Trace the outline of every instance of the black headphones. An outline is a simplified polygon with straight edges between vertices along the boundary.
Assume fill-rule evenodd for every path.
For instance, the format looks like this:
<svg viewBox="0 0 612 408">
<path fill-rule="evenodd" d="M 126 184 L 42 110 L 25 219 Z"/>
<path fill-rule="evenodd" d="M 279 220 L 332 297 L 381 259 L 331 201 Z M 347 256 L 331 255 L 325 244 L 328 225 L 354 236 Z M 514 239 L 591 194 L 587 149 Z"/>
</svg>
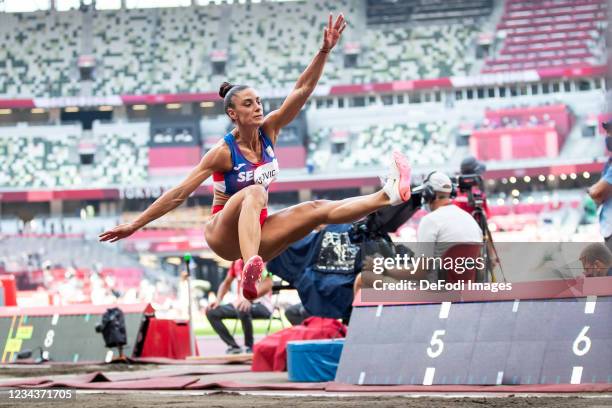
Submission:
<svg viewBox="0 0 612 408">
<path fill-rule="evenodd" d="M 432 171 L 426 177 L 423 182 L 424 187 L 421 193 L 422 195 L 422 200 L 426 203 L 430 203 L 435 200 L 436 196 L 436 192 L 433 187 L 429 182 L 430 178 L 437 171 Z M 455 185 L 451 182 L 451 190 L 450 195 L 452 198 L 455 193 Z"/>
</svg>

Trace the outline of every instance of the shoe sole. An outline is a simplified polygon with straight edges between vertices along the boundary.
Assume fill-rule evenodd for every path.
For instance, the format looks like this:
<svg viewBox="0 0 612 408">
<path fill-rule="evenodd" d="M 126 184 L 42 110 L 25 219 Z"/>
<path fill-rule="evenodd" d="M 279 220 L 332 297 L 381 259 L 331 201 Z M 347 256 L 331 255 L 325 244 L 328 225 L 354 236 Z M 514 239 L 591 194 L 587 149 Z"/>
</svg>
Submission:
<svg viewBox="0 0 612 408">
<path fill-rule="evenodd" d="M 410 184 L 411 176 L 411 167 L 406 158 L 400 153 L 396 151 L 393 154 L 395 164 L 399 171 L 400 180 L 399 181 L 399 191 L 401 199 L 405 202 L 409 200 L 411 196 L 411 188 Z"/>
<path fill-rule="evenodd" d="M 249 259 L 246 264 L 243 271 L 242 282 L 242 286 L 243 296 L 248 300 L 253 300 L 257 298 L 257 289 L 256 284 L 259 280 L 261 276 L 263 269 L 263 261 L 261 257 L 256 255 Z"/>
</svg>

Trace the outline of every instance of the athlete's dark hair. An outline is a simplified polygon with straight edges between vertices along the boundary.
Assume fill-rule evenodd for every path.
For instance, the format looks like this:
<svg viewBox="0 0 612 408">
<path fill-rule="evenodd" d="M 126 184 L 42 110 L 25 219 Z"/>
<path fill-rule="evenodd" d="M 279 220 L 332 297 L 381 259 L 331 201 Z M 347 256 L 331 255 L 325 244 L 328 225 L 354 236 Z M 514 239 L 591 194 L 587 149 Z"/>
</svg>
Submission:
<svg viewBox="0 0 612 408">
<path fill-rule="evenodd" d="M 220 87 L 219 92 L 220 97 L 224 99 L 224 110 L 227 115 L 228 108 L 235 108 L 232 99 L 235 94 L 245 89 L 250 88 L 245 85 L 235 85 L 228 82 L 223 82 Z"/>
</svg>

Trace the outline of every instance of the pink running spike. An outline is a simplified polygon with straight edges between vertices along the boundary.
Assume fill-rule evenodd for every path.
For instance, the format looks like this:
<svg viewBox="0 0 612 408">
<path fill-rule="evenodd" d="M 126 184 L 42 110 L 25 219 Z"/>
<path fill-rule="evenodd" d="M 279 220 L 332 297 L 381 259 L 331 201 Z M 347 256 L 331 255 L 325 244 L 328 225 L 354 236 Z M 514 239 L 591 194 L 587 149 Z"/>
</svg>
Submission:
<svg viewBox="0 0 612 408">
<path fill-rule="evenodd" d="M 411 196 L 411 188 L 410 184 L 411 180 L 411 167 L 404 155 L 397 151 L 393 151 L 393 158 L 399 171 L 400 180 L 399 181 L 399 191 L 401 199 L 405 202 L 409 200 Z"/>
<path fill-rule="evenodd" d="M 242 289 L 243 295 L 246 299 L 251 301 L 257 299 L 257 287 L 256 285 L 260 278 L 263 271 L 264 265 L 262 258 L 258 255 L 252 257 L 245 263 L 242 274 Z"/>
</svg>

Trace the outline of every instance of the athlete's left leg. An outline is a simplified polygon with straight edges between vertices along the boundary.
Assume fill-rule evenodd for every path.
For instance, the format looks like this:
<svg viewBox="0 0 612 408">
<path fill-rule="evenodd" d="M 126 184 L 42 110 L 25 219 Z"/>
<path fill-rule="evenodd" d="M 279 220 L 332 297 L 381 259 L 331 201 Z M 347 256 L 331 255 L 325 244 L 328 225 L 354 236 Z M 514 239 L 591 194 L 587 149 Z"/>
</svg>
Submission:
<svg viewBox="0 0 612 408">
<path fill-rule="evenodd" d="M 388 197 L 382 190 L 374 194 L 337 201 L 319 200 L 306 202 L 285 209 L 273 214 L 267 218 L 262 228 L 259 253 L 265 261 L 273 258 L 285 250 L 288 246 L 309 234 L 313 229 L 322 224 L 342 224 L 356 221 L 381 208 L 387 206 L 390 202 Z"/>
<path fill-rule="evenodd" d="M 411 169 L 405 157 L 394 151 L 391 167 L 391 173 L 383 189 L 373 194 L 336 201 L 320 200 L 311 201 L 293 206 L 276 213 L 267 218 L 262 228 L 259 254 L 265 260 L 270 260 L 285 250 L 288 246 L 304 237 L 320 224 L 342 224 L 356 221 L 379 209 L 389 205 L 395 205 L 409 200 L 411 194 L 410 185 Z"/>
</svg>

